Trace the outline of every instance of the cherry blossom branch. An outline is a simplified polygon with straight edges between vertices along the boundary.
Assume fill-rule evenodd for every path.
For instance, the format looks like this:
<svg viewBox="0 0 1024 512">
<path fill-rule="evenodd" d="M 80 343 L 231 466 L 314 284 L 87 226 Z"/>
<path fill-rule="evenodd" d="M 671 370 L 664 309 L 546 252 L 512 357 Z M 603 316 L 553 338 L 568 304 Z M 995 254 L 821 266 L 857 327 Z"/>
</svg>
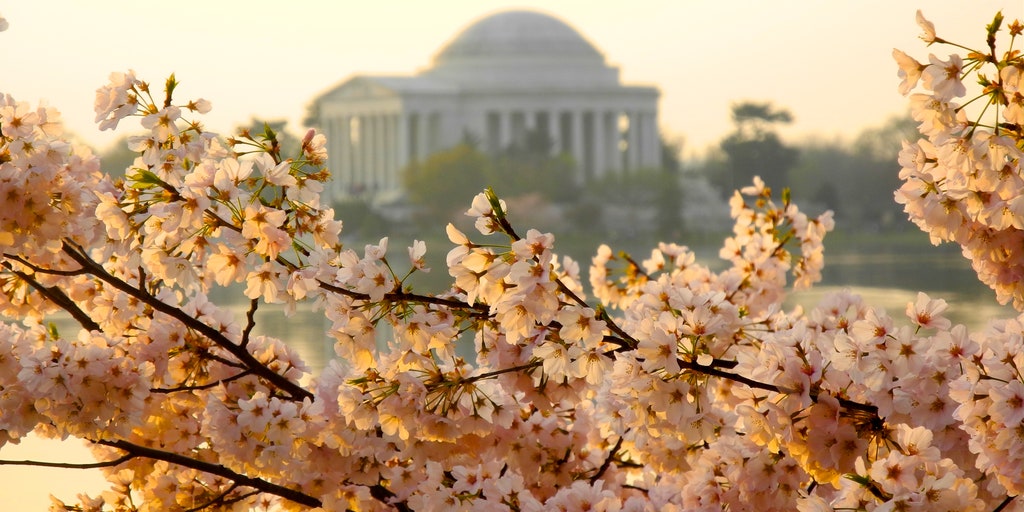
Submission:
<svg viewBox="0 0 1024 512">
<path fill-rule="evenodd" d="M 392 302 L 396 303 L 413 302 L 444 306 L 453 309 L 469 311 L 474 316 L 484 318 L 490 318 L 489 306 L 485 304 L 475 304 L 471 305 L 465 302 L 453 299 L 397 291 L 385 294 L 382 302 Z M 370 302 L 372 298 L 367 294 L 350 290 L 318 280 L 319 286 L 325 290 L 359 300 Z"/>
<path fill-rule="evenodd" d="M 679 359 L 678 361 L 681 367 L 687 369 L 710 376 L 714 376 L 741 383 L 749 387 L 782 394 L 787 394 L 786 390 L 775 385 L 765 383 L 748 378 L 741 375 L 721 370 L 713 366 L 709 366 L 701 365 L 695 362 L 687 361 Z M 836 398 L 839 404 L 845 408 L 865 412 L 877 416 L 878 412 L 877 406 L 857 402 L 839 397 Z M 810 393 L 810 399 L 817 401 L 818 393 Z"/>
<path fill-rule="evenodd" d="M 251 299 L 250 306 L 246 314 L 247 323 L 242 333 L 241 346 L 244 347 L 248 345 L 250 339 L 251 333 L 255 326 L 255 316 L 259 303 L 258 297 L 254 299 Z"/>
<path fill-rule="evenodd" d="M 145 291 L 135 287 L 109 273 L 100 265 L 91 260 L 81 249 L 73 247 L 66 241 L 62 250 L 94 276 L 150 306 L 154 309 L 171 317 L 202 334 L 229 352 L 256 375 L 266 380 L 287 393 L 295 400 L 314 399 L 314 395 L 298 384 L 275 372 L 256 359 L 244 346 L 233 343 L 218 330 L 202 322 L 178 308 L 167 304 Z"/>
<path fill-rule="evenodd" d="M 604 473 L 608 470 L 615 457 L 622 446 L 625 436 L 620 436 L 613 448 L 609 452 L 598 471 L 589 479 L 589 483 L 593 484 L 602 477 Z"/>
<path fill-rule="evenodd" d="M 84 269 L 70 270 L 59 270 L 43 268 L 33 264 L 18 255 L 15 255 L 4 253 L 2 257 L 13 260 L 37 273 L 44 274 L 70 277 L 85 274 Z"/>
<path fill-rule="evenodd" d="M 230 488 L 212 501 L 194 510 L 202 510 L 214 504 L 236 502 L 258 493 L 272 494 L 309 507 L 318 507 L 323 504 L 316 498 L 295 490 L 235 472 L 221 465 L 202 461 L 178 454 L 146 447 L 125 441 L 98 440 L 94 443 L 119 449 L 128 453 L 116 459 L 91 463 L 74 463 L 27 460 L 0 460 L 0 466 L 24 466 L 69 469 L 93 469 L 117 466 L 137 458 L 147 458 L 184 466 L 231 480 L 233 484 Z M 389 503 L 400 511 L 412 510 L 404 503 L 390 503 L 396 494 L 379 484 L 368 487 L 372 496 L 383 503 Z M 241 486 L 250 487 L 259 491 L 245 494 L 236 499 L 226 500 L 226 495 Z"/>
<path fill-rule="evenodd" d="M 542 360 L 538 359 L 537 360 L 521 365 L 492 371 L 477 375 L 472 376 L 461 380 L 461 384 L 471 384 L 480 380 L 483 380 L 495 377 L 506 373 L 510 373 L 525 370 L 532 370 L 542 365 Z"/>
<path fill-rule="evenodd" d="M 621 349 L 628 350 L 632 350 L 638 347 L 640 342 L 623 330 L 607 312 L 602 306 L 596 310 L 598 315 L 598 319 L 604 321 L 608 329 L 618 337 L 606 337 L 604 341 L 609 341 L 620 346 Z M 572 299 L 580 306 L 585 308 L 590 307 L 583 299 L 579 297 L 562 282 L 561 279 L 555 279 L 555 283 L 560 291 L 567 295 Z"/>
<path fill-rule="evenodd" d="M 122 440 L 94 440 L 95 444 L 116 448 L 126 452 L 129 458 L 140 457 L 162 461 L 186 467 L 228 479 L 241 486 L 251 487 L 262 492 L 275 495 L 305 506 L 316 508 L 322 506 L 322 502 L 318 499 L 300 491 L 269 482 L 260 478 L 252 477 L 236 472 L 222 465 L 199 460 L 175 453 L 142 446 Z"/>
<path fill-rule="evenodd" d="M 229 499 L 228 496 L 240 486 L 236 483 L 233 483 L 228 489 L 206 503 L 183 511 L 184 512 L 197 512 L 209 509 L 213 509 L 215 505 L 228 505 L 239 502 L 255 495 L 259 494 L 259 491 L 253 491 L 236 496 Z"/>
<path fill-rule="evenodd" d="M 403 501 L 394 502 L 396 496 L 393 492 L 382 485 L 378 484 L 369 487 L 369 490 L 372 497 L 381 502 L 392 506 L 400 512 L 410 512 L 413 510 Z"/>
<path fill-rule="evenodd" d="M 101 330 L 100 326 L 72 300 L 57 287 L 46 287 L 24 272 L 14 269 L 10 263 L 5 261 L 2 266 L 11 272 L 27 283 L 44 297 L 71 315 L 82 327 L 88 331 L 97 331 Z"/>
<path fill-rule="evenodd" d="M 229 377 L 205 384 L 187 386 L 185 385 L 173 388 L 151 388 L 149 392 L 156 393 L 166 394 L 184 391 L 196 391 L 210 389 L 219 385 L 222 384 L 228 383 L 241 378 L 253 374 L 252 370 L 246 369 L 245 371 Z"/>
<path fill-rule="evenodd" d="M 1008 496 L 991 512 L 1000 512 L 1007 508 L 1016 498 L 1018 496 Z"/>
<path fill-rule="evenodd" d="M 626 261 L 636 274 L 644 277 L 645 278 L 650 279 L 650 275 L 644 271 L 641 265 L 628 253 L 624 251 L 620 251 L 619 255 L 622 259 Z"/>
</svg>

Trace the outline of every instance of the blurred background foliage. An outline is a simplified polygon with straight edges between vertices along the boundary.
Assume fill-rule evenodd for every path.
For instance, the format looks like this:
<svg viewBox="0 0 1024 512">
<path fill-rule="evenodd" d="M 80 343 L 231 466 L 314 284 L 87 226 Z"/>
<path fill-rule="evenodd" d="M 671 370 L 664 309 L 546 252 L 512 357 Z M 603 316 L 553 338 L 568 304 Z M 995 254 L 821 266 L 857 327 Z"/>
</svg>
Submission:
<svg viewBox="0 0 1024 512">
<path fill-rule="evenodd" d="M 404 206 L 395 211 L 394 205 L 380 206 L 365 197 L 333 205 L 345 225 L 344 236 L 353 243 L 376 242 L 381 236 L 444 241 L 444 225 L 451 221 L 463 229 L 472 229 L 463 213 L 477 193 L 490 185 L 508 204 L 516 225 L 523 231 L 531 227 L 556 233 L 569 253 L 586 261 L 600 242 L 647 248 L 658 241 L 717 246 L 730 227 L 727 202 L 733 190 L 749 184 L 756 173 L 773 189 L 790 188 L 794 202 L 812 216 L 826 210 L 834 211 L 839 237 L 916 232 L 892 197 L 899 185 L 897 156 L 903 140 L 916 138 L 915 123 L 907 116 L 890 119 L 860 133 L 854 140 L 785 140 L 778 132 L 783 126 L 798 123 L 788 111 L 769 102 L 746 101 L 732 105 L 733 131 L 698 159 L 681 161 L 685 142 L 681 139 L 662 141 L 662 167 L 610 174 L 582 183 L 572 172 L 575 164 L 569 155 L 553 153 L 551 141 L 542 134 L 530 132 L 523 139 L 496 154 L 487 154 L 469 136 L 460 144 L 411 164 L 401 173 L 405 189 Z M 262 134 L 268 127 L 276 133 L 285 156 L 298 149 L 299 139 L 282 121 L 253 120 L 241 129 Z M 119 177 L 137 156 L 127 148 L 127 136 L 102 155 L 105 170 Z"/>
</svg>

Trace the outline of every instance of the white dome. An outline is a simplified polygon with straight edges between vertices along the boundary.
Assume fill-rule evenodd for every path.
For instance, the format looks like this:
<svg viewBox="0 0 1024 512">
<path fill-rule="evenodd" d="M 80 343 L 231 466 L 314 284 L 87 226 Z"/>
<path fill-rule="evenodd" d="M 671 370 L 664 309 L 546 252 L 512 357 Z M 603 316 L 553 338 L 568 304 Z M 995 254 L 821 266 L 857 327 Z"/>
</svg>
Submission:
<svg viewBox="0 0 1024 512">
<path fill-rule="evenodd" d="M 427 70 L 427 74 L 445 78 L 461 85 L 537 86 L 586 87 L 618 85 L 618 70 L 606 65 L 604 57 L 592 44 L 566 23 L 549 15 L 533 11 L 506 11 L 482 18 L 465 29 L 439 51 L 434 60 L 434 67 Z"/>
<path fill-rule="evenodd" d="M 570 26 L 556 18 L 535 11 L 509 11 L 492 15 L 479 20 L 461 32 L 439 52 L 435 59 L 435 64 L 442 65 L 449 62 L 475 58 L 501 58 L 531 56 L 589 61 L 603 64 L 604 60 L 599 51 Z"/>
</svg>

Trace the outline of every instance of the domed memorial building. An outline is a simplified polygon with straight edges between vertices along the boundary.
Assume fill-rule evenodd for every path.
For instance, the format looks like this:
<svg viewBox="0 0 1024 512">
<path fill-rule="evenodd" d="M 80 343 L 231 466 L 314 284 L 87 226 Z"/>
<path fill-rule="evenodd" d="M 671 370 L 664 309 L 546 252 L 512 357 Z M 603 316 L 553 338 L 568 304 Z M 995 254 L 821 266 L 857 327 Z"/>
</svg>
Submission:
<svg viewBox="0 0 1024 512">
<path fill-rule="evenodd" d="M 568 24 L 547 14 L 530 11 L 507 11 L 484 17 L 461 32 L 436 54 L 431 67 L 413 76 L 353 76 L 315 99 L 311 108 L 312 120 L 327 136 L 334 179 L 332 195 L 337 200 L 365 194 L 386 202 L 401 197 L 401 170 L 412 162 L 471 139 L 487 152 L 497 152 L 525 139 L 527 133 L 543 134 L 551 144 L 553 154 L 569 153 L 576 163 L 579 183 L 607 173 L 660 165 L 660 145 L 657 124 L 658 90 L 654 87 L 621 85 L 618 68 L 607 65 L 601 52 Z"/>
</svg>

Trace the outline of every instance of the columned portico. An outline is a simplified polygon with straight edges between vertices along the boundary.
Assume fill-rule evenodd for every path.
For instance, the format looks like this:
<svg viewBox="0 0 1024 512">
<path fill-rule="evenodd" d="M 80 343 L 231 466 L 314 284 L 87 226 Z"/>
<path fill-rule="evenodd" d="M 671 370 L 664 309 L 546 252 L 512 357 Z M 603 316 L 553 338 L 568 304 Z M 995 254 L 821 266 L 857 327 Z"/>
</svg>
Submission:
<svg viewBox="0 0 1024 512">
<path fill-rule="evenodd" d="M 657 128 L 657 89 L 653 87 L 620 85 L 618 68 L 607 65 L 603 55 L 575 30 L 556 18 L 532 11 L 510 11 L 483 18 L 462 31 L 435 56 L 432 66 L 413 76 L 354 76 L 314 100 L 318 123 L 328 137 L 329 165 L 336 178 L 330 191 L 336 200 L 363 196 L 376 202 L 401 200 L 402 170 L 466 139 L 467 134 L 484 152 L 497 153 L 527 142 L 531 133 L 545 136 L 551 144 L 551 155 L 566 154 L 576 162 L 576 181 L 581 184 L 607 175 L 660 165 L 660 145 Z"/>
</svg>

